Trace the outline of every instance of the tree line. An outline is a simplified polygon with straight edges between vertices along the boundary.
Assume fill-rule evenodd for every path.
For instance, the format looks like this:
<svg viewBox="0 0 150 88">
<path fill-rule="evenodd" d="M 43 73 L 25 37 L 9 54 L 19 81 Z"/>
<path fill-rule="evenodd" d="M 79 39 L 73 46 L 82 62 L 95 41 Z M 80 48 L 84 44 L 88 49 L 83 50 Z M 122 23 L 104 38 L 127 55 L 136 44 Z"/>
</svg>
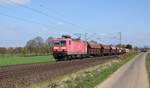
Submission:
<svg viewBox="0 0 150 88">
<path fill-rule="evenodd" d="M 0 47 L 0 55 L 47 55 L 52 54 L 53 40 L 55 38 L 51 37 L 49 37 L 45 42 L 44 39 L 41 37 L 37 37 L 28 41 L 27 42 L 25 46 L 23 47 L 14 47 L 16 48 L 12 47 L 8 48 L 2 47 Z M 129 49 L 131 49 L 134 47 L 130 44 L 127 44 L 126 46 L 125 44 L 119 45 L 119 44 L 115 46 L 126 48 Z"/>
<path fill-rule="evenodd" d="M 53 37 L 49 37 L 45 42 L 44 39 L 41 37 L 37 37 L 28 41 L 27 42 L 25 46 L 23 47 L 14 47 L 16 48 L 12 47 L 8 48 L 2 47 L 0 47 L 0 54 L 3 55 L 47 55 L 52 54 L 53 39 Z"/>
</svg>

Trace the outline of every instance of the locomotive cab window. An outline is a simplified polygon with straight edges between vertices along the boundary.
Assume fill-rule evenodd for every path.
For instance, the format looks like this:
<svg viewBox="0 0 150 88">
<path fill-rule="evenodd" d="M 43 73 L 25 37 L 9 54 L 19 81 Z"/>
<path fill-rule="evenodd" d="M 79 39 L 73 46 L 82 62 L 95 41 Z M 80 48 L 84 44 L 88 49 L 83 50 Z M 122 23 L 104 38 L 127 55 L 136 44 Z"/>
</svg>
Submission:
<svg viewBox="0 0 150 88">
<path fill-rule="evenodd" d="M 65 46 L 66 45 L 66 41 L 65 40 L 61 40 L 63 41 L 60 41 L 61 46 Z"/>
<path fill-rule="evenodd" d="M 60 43 L 58 42 L 54 42 L 55 47 L 56 46 L 60 45 Z"/>
<path fill-rule="evenodd" d="M 54 42 L 54 45 L 57 46 L 65 46 L 66 45 L 66 41 L 64 40 L 60 40 L 62 41 L 58 41 Z"/>
</svg>

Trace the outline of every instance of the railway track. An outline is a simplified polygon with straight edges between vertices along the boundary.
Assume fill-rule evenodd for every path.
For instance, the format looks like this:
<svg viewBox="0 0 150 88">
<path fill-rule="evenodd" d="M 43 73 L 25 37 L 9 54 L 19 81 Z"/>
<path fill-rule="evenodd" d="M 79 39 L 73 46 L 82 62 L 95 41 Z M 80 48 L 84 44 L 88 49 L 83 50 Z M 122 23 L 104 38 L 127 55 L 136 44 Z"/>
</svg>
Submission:
<svg viewBox="0 0 150 88">
<path fill-rule="evenodd" d="M 4 67 L 1 69 L 0 70 L 0 84 L 1 88 L 22 88 L 22 86 L 26 86 L 32 83 L 36 83 L 42 81 L 52 79 L 58 76 L 59 76 L 71 73 L 88 67 L 93 66 L 104 63 L 115 58 L 117 56 L 105 56 L 107 57 L 102 57 L 90 58 L 78 60 L 66 61 L 57 62 L 41 63 L 34 64 L 22 65 L 16 65 L 12 66 Z"/>
</svg>

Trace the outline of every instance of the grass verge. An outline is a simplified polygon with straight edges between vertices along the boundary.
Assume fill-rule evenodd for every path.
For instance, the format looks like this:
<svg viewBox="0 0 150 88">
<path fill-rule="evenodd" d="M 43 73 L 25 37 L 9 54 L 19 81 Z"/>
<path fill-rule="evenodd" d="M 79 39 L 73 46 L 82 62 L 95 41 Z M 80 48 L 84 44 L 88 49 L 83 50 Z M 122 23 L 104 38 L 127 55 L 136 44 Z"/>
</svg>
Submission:
<svg viewBox="0 0 150 88">
<path fill-rule="evenodd" d="M 54 81 L 55 80 L 50 80 L 46 82 L 41 83 L 33 85 L 27 88 L 93 88 L 97 85 L 103 81 L 107 78 L 121 66 L 126 63 L 136 55 L 136 53 L 131 53 L 123 55 L 117 59 L 114 59 L 113 61 L 103 64 L 96 66 L 86 69 L 79 71 L 70 75 L 66 75 L 65 77 L 59 78 Z"/>
<path fill-rule="evenodd" d="M 79 85 L 78 83 L 75 87 L 74 85 L 74 88 L 93 88 L 97 85 L 103 81 L 107 78 L 120 67 L 131 59 L 136 55 L 132 53 L 132 55 L 130 52 L 130 54 L 122 56 L 123 57 L 119 58 L 118 62 L 111 64 L 107 65 L 105 68 L 100 70 L 101 71 L 96 71 L 88 73 L 88 75 L 87 76 L 82 78 L 79 83 Z"/>
<path fill-rule="evenodd" d="M 29 57 L 21 56 L 0 56 L 0 66 L 14 65 L 21 64 L 28 64 L 41 62 L 45 62 L 54 61 L 54 59 L 52 55 L 49 55 L 45 56 L 27 56 Z"/>
<path fill-rule="evenodd" d="M 148 74 L 149 80 L 149 84 L 150 82 L 150 52 L 149 52 L 146 57 L 146 66 Z"/>
</svg>

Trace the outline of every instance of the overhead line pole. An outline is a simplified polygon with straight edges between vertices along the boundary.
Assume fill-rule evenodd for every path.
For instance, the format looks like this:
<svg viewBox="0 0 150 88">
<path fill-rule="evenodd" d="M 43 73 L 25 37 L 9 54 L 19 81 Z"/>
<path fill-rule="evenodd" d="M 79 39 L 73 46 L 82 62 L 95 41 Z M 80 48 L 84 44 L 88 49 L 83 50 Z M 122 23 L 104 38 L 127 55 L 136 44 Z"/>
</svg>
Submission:
<svg viewBox="0 0 150 88">
<path fill-rule="evenodd" d="M 123 33 L 119 32 L 119 37 L 120 47 L 122 44 L 122 34 Z"/>
<path fill-rule="evenodd" d="M 85 47 L 87 46 L 87 34 L 89 33 L 85 33 Z M 85 48 L 86 49 L 84 50 L 88 52 L 87 48 Z"/>
</svg>

